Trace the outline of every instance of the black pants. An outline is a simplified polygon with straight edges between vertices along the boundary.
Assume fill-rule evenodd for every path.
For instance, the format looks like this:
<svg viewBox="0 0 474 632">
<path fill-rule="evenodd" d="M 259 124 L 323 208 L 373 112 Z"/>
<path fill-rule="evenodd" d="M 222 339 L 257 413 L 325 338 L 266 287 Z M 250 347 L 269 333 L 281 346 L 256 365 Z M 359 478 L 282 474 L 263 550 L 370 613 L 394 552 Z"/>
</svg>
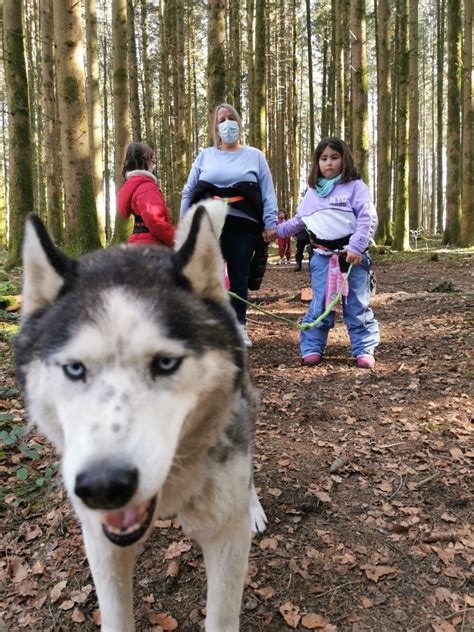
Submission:
<svg viewBox="0 0 474 632">
<path fill-rule="evenodd" d="M 302 231 L 296 235 L 296 248 L 295 259 L 296 263 L 302 263 L 304 256 L 304 250 L 306 246 L 310 244 L 308 232 Z"/>
<path fill-rule="evenodd" d="M 258 243 L 260 226 L 244 219 L 228 216 L 225 223 L 220 242 L 223 257 L 227 264 L 227 268 L 230 284 L 230 291 L 247 300 L 248 296 L 248 284 L 250 263 Z M 231 303 L 236 313 L 239 323 L 245 324 L 246 318 L 247 305 L 237 299 L 232 298 Z"/>
</svg>

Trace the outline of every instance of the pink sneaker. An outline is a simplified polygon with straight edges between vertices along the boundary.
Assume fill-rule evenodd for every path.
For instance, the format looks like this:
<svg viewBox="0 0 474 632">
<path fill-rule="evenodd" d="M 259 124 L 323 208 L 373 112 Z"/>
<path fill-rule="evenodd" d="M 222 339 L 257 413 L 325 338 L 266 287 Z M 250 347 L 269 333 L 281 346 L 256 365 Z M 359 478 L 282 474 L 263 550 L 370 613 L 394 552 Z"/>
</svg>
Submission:
<svg viewBox="0 0 474 632">
<path fill-rule="evenodd" d="M 302 364 L 306 366 L 314 366 L 319 365 L 322 359 L 322 355 L 317 353 L 312 353 L 302 358 Z"/>
<path fill-rule="evenodd" d="M 356 361 L 357 367 L 367 369 L 374 369 L 375 367 L 375 360 L 373 356 L 371 355 L 361 355 L 357 357 Z"/>
</svg>

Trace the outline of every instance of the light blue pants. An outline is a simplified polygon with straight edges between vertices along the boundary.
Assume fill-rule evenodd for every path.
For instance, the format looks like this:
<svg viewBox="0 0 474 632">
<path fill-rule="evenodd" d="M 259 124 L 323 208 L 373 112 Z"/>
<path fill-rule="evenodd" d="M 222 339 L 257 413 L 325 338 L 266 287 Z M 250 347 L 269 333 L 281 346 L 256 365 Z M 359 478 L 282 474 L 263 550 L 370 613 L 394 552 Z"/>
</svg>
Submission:
<svg viewBox="0 0 474 632">
<path fill-rule="evenodd" d="M 352 353 L 354 357 L 361 355 L 373 355 L 375 347 L 379 344 L 379 327 L 372 310 L 368 307 L 370 298 L 369 274 L 371 263 L 370 256 L 364 254 L 360 265 L 352 267 L 348 282 L 349 290 L 348 296 L 342 298 L 343 312 L 343 318 L 347 328 L 350 340 Z M 329 257 L 316 252 L 310 261 L 311 278 L 313 298 L 302 322 L 312 322 L 324 312 Z M 300 336 L 301 357 L 314 353 L 323 354 L 326 346 L 329 330 L 334 327 L 335 312 L 333 311 L 316 326 L 308 330 L 302 330 Z"/>
</svg>

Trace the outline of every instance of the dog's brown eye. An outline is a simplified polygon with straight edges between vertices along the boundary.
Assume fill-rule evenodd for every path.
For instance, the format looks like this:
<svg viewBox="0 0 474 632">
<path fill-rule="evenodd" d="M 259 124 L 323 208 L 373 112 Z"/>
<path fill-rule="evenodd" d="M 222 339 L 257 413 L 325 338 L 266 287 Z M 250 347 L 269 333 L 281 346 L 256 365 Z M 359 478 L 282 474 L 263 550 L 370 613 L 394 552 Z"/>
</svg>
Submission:
<svg viewBox="0 0 474 632">
<path fill-rule="evenodd" d="M 152 377 L 169 375 L 176 371 L 179 367 L 182 361 L 182 358 L 171 357 L 163 356 L 156 356 L 153 360 L 150 367 L 151 371 Z"/>
<path fill-rule="evenodd" d="M 72 363 L 66 364 L 62 366 L 63 371 L 66 376 L 72 381 L 83 380 L 85 381 L 86 373 L 86 369 L 82 362 L 74 362 Z"/>
</svg>

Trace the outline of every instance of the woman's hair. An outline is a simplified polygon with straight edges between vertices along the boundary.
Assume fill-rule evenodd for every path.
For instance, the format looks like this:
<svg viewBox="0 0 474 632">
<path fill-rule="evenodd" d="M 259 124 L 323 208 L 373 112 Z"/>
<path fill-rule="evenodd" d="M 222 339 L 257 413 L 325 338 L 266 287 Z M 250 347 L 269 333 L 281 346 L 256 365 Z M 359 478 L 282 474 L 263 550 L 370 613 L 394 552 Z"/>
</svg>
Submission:
<svg viewBox="0 0 474 632">
<path fill-rule="evenodd" d="M 354 164 L 354 160 L 351 151 L 344 141 L 337 137 L 329 137 L 321 140 L 317 146 L 313 155 L 311 167 L 308 179 L 309 186 L 313 188 L 317 185 L 318 181 L 321 176 L 319 168 L 319 160 L 321 155 L 328 146 L 337 152 L 341 155 L 342 159 L 341 183 L 347 182 L 361 178 L 361 174 Z"/>
<path fill-rule="evenodd" d="M 126 150 L 122 171 L 122 176 L 125 180 L 127 172 L 137 170 L 147 170 L 149 161 L 153 159 L 154 153 L 152 149 L 146 144 L 137 142 L 129 144 Z"/>
<path fill-rule="evenodd" d="M 218 147 L 221 141 L 218 131 L 218 113 L 221 108 L 226 109 L 233 114 L 234 120 L 238 123 L 240 132 L 240 136 L 242 136 L 243 127 L 242 122 L 242 118 L 234 107 L 226 103 L 222 103 L 217 105 L 214 111 L 213 116 L 213 122 L 212 129 L 214 142 L 214 146 Z"/>
</svg>

